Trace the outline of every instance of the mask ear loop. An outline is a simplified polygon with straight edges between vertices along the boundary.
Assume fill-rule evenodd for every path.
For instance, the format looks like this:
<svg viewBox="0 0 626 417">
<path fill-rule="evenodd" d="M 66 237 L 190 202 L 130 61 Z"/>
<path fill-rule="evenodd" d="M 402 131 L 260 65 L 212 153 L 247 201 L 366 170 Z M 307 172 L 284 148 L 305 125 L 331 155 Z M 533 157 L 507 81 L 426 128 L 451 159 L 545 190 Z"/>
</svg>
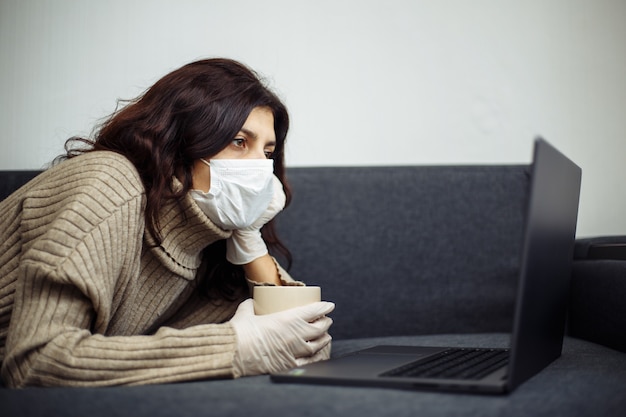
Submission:
<svg viewBox="0 0 626 417">
<path fill-rule="evenodd" d="M 210 170 L 211 168 L 210 162 L 202 158 L 200 158 L 200 161 L 209 167 Z M 211 185 L 213 185 L 213 177 L 211 174 L 210 184 Z M 209 189 L 210 190 L 206 193 L 209 193 L 213 187 L 210 186 Z"/>
</svg>

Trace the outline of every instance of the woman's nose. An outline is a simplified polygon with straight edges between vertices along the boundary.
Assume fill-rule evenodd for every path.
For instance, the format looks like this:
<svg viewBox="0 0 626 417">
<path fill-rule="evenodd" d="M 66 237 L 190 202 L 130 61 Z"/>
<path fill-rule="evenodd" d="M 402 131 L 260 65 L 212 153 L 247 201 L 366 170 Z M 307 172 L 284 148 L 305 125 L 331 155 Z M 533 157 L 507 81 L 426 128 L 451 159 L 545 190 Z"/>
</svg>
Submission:
<svg viewBox="0 0 626 417">
<path fill-rule="evenodd" d="M 261 148 L 262 149 L 252 149 L 246 156 L 247 159 L 266 159 L 267 157 L 266 158 L 265 150 Z"/>
</svg>

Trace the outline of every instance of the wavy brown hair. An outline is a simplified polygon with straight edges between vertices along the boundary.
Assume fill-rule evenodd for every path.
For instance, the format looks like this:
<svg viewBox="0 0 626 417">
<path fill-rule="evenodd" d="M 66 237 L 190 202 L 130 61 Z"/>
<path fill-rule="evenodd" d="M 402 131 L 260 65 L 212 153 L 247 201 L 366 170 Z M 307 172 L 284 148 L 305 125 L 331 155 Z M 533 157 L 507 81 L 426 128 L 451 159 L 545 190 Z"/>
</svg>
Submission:
<svg viewBox="0 0 626 417">
<path fill-rule="evenodd" d="M 241 63 L 227 59 L 217 58 L 192 62 L 164 76 L 143 94 L 112 114 L 94 132 L 93 139 L 77 137 L 68 139 L 65 146 L 66 152 L 59 160 L 71 158 L 87 152 L 106 150 L 121 154 L 131 161 L 139 172 L 146 194 L 145 220 L 147 230 L 159 245 L 161 241 L 159 214 L 163 206 L 173 199 L 180 205 L 192 186 L 192 167 L 195 160 L 215 155 L 230 144 L 242 127 L 251 111 L 256 107 L 267 107 L 273 112 L 276 146 L 272 154 L 275 175 L 283 182 L 289 205 L 291 193 L 285 177 L 284 147 L 289 125 L 288 111 L 278 97 L 266 87 L 258 75 Z M 243 276 L 242 268 L 229 264 L 225 259 L 225 240 L 207 247 L 205 253 L 210 262 L 209 273 L 200 286 L 207 292 L 216 286 L 223 295 L 232 289 L 228 282 L 239 281 Z M 280 252 L 291 265 L 291 257 L 288 250 L 277 236 L 273 220 L 263 227 L 262 234 L 270 249 Z M 172 189 L 172 179 L 175 175 L 183 185 L 179 190 Z"/>
</svg>

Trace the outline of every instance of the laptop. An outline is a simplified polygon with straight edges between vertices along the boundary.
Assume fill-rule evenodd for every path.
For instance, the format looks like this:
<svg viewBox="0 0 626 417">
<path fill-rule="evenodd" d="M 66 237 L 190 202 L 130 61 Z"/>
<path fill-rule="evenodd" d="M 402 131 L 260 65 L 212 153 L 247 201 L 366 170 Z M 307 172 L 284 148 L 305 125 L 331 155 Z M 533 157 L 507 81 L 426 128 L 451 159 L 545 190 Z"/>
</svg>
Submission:
<svg viewBox="0 0 626 417">
<path fill-rule="evenodd" d="M 271 379 L 275 382 L 367 386 L 500 394 L 508 393 L 539 372 L 561 355 L 567 312 L 567 304 L 577 220 L 581 177 L 581 169 L 544 139 L 536 138 L 534 145 L 533 162 L 531 166 L 530 192 L 527 207 L 516 303 L 510 343 L 508 348 L 475 348 L 408 346 L 376 346 L 339 357 L 272 374 Z"/>
</svg>

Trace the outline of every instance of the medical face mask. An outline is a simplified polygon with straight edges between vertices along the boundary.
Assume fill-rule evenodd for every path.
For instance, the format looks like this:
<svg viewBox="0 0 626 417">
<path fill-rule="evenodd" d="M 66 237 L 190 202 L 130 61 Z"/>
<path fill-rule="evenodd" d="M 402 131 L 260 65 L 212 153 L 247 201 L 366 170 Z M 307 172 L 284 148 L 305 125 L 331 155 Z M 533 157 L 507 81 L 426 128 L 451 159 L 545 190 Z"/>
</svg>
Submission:
<svg viewBox="0 0 626 417">
<path fill-rule="evenodd" d="M 273 196 L 273 159 L 215 159 L 208 162 L 202 158 L 201 161 L 210 167 L 210 188 L 208 192 L 197 190 L 191 190 L 191 196 L 210 220 L 220 227 L 226 230 L 242 229 L 249 226 L 262 215 L 269 205 Z"/>
</svg>

